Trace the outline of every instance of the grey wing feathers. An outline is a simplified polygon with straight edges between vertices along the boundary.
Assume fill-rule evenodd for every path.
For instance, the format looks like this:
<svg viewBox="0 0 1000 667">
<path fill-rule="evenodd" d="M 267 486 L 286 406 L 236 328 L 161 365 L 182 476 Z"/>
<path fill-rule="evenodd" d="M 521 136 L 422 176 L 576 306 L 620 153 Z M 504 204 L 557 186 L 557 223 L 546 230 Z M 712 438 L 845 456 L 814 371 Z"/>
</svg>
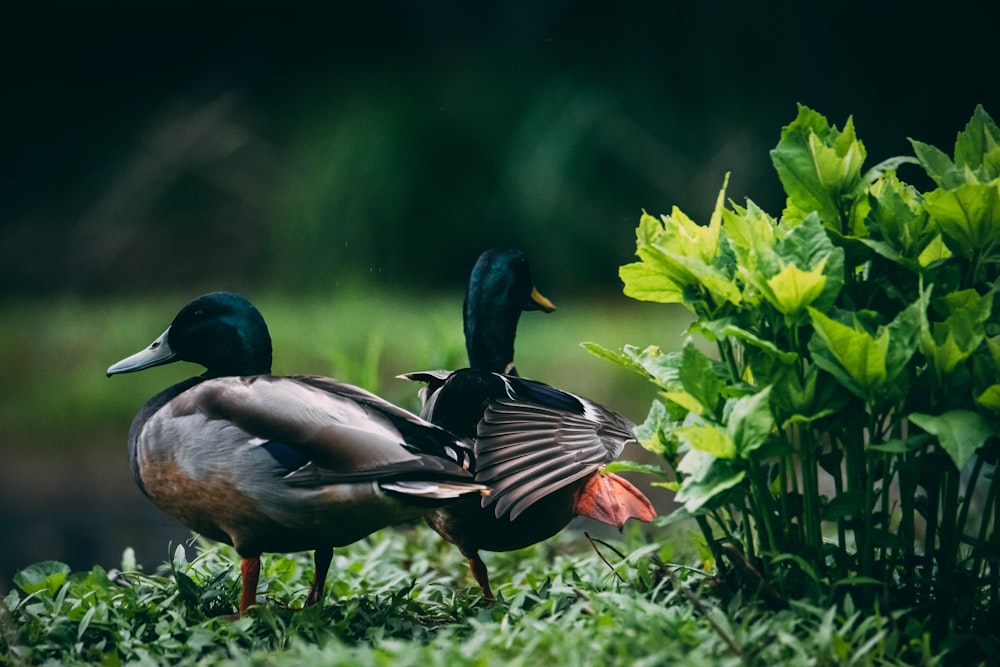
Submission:
<svg viewBox="0 0 1000 667">
<path fill-rule="evenodd" d="M 223 378 L 205 381 L 181 397 L 190 396 L 192 410 L 202 410 L 209 419 L 225 419 L 254 437 L 281 442 L 292 447 L 312 463 L 299 473 L 299 481 L 304 482 L 317 474 L 325 479 L 375 479 L 425 470 L 433 479 L 442 476 L 458 479 L 468 476 L 457 463 L 435 456 L 425 456 L 408 446 L 407 438 L 420 436 L 440 440 L 440 446 L 462 446 L 444 432 L 418 417 L 358 388 L 322 379 L 255 376 L 243 378 Z M 413 429 L 412 435 L 404 435 L 400 428 Z"/>
<path fill-rule="evenodd" d="M 495 512 L 498 517 L 510 512 L 512 520 L 537 500 L 598 470 L 619 455 L 625 443 L 633 438 L 628 421 L 614 413 L 600 409 L 615 419 L 595 422 L 589 413 L 578 414 L 537 404 L 501 399 L 490 402 L 479 425 L 476 446 L 476 480 L 490 485 L 493 493 L 483 501 L 484 507 L 495 503 Z M 592 403 L 587 408 L 600 408 Z"/>
</svg>

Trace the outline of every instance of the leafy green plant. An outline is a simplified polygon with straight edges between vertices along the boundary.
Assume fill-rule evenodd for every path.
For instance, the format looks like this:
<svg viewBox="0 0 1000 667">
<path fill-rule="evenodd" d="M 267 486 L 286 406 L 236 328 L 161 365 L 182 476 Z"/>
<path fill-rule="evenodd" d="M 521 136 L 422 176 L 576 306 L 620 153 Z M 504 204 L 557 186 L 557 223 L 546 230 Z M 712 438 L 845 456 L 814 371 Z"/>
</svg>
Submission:
<svg viewBox="0 0 1000 667">
<path fill-rule="evenodd" d="M 62 563 L 40 562 L 18 573 L 18 589 L 0 599 L 0 665 L 147 665 L 170 664 L 225 665 L 376 665 L 537 664 L 754 665 L 934 665 L 940 657 L 931 652 L 921 627 L 899 631 L 900 615 L 865 615 L 856 610 L 800 606 L 774 613 L 736 599 L 724 601 L 713 594 L 708 576 L 694 569 L 664 565 L 673 552 L 669 543 L 649 542 L 638 529 L 628 530 L 617 546 L 595 539 L 599 554 L 579 534 L 566 534 L 513 554 L 497 554 L 499 603 L 485 606 L 460 554 L 424 525 L 411 530 L 385 530 L 337 552 L 330 583 L 334 597 L 327 605 L 301 608 L 313 569 L 308 553 L 266 557 L 262 579 L 267 599 L 247 617 L 234 621 L 218 615 L 233 611 L 238 600 L 237 557 L 231 548 L 206 543 L 174 549 L 169 562 L 153 575 L 137 571 L 127 550 L 120 570 L 73 572 Z"/>
<path fill-rule="evenodd" d="M 676 500 L 684 506 L 670 518 L 695 517 L 722 576 L 782 607 L 794 598 L 835 599 L 868 609 L 909 610 L 915 617 L 930 619 L 937 639 L 978 631 L 979 645 L 997 647 L 1000 586 L 1000 502 L 995 473 L 1000 415 L 1000 310 L 994 307 L 1000 272 L 1000 129 L 981 106 L 958 135 L 953 156 L 913 139 L 914 156 L 888 159 L 863 172 L 866 152 L 850 117 L 841 131 L 812 109 L 801 106 L 770 155 L 788 199 L 778 219 L 752 203 L 726 205 L 724 184 L 708 224 L 697 224 L 676 207 L 660 219 L 644 213 L 637 228 L 636 262 L 620 267 L 625 294 L 643 301 L 682 304 L 696 316 L 682 352 L 663 353 L 658 347 L 587 348 L 649 378 L 660 392 L 638 434 L 644 447 L 663 456 L 675 476 Z M 902 180 L 897 171 L 921 166 L 935 186 L 926 192 Z"/>
</svg>

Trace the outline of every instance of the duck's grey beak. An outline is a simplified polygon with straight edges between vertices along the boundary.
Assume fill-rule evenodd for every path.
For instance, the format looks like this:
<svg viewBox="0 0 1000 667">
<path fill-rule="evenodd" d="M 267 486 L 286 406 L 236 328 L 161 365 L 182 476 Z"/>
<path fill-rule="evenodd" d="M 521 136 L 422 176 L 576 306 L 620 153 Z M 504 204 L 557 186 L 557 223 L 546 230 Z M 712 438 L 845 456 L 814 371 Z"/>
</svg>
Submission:
<svg viewBox="0 0 1000 667">
<path fill-rule="evenodd" d="M 107 376 L 138 371 L 155 366 L 165 364 L 175 360 L 176 355 L 167 342 L 170 327 L 146 348 L 110 366 L 107 370 Z"/>
</svg>

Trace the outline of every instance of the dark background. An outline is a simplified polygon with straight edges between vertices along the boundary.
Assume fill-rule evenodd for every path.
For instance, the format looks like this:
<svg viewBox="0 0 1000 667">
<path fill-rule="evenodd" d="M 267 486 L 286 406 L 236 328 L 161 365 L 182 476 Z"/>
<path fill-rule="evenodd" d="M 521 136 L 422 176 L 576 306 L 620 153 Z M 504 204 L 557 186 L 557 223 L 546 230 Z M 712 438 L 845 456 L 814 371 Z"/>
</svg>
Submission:
<svg viewBox="0 0 1000 667">
<path fill-rule="evenodd" d="M 802 102 L 842 128 L 850 115 L 868 152 L 866 166 L 911 151 L 908 136 L 950 151 L 977 103 L 1000 118 L 996 26 L 988 3 L 824 2 L 440 2 L 412 1 L 301 3 L 74 2 L 23 3 L 0 10 L 0 128 L 0 328 L 23 312 L 66 300 L 147 299 L 219 288 L 299 296 L 379 289 L 425 294 L 460 293 L 477 254 L 488 245 L 517 244 L 534 259 L 545 292 L 562 304 L 598 294 L 622 300 L 616 267 L 631 260 L 639 213 L 668 213 L 673 205 L 704 222 L 729 171 L 728 196 L 738 203 L 749 197 L 777 217 L 785 200 L 767 154 Z M 9 572 L 35 559 L 56 558 L 87 568 L 102 545 L 116 555 L 143 529 L 188 534 L 139 496 L 126 476 L 121 441 L 127 420 L 89 432 L 54 404 L 49 419 L 66 421 L 67 436 L 45 443 L 36 432 L 0 423 L 2 547 L 0 591 Z M 0 372 L 0 403 L 39 379 L 31 374 L 51 353 L 30 348 L 35 367 L 16 349 Z M 29 468 L 21 457 L 44 444 L 47 453 Z M 114 430 L 107 447 L 79 450 Z M 79 448 L 64 466 L 57 448 Z M 100 349 L 100 369 L 116 359 Z M 120 383 L 105 391 L 131 392 Z"/>
<path fill-rule="evenodd" d="M 298 3 L 25 3 L 5 15 L 3 116 L 5 172 L 0 180 L 0 285 L 6 294 L 99 293 L 199 287 L 219 278 L 255 287 L 320 290 L 365 273 L 378 282 L 431 288 L 455 285 L 484 244 L 511 243 L 544 250 L 551 274 L 568 285 L 617 289 L 616 267 L 631 256 L 634 226 L 642 209 L 664 214 L 675 203 L 697 219 L 709 212 L 726 171 L 732 172 L 728 195 L 738 202 L 748 196 L 777 216 L 784 201 L 767 154 L 801 102 L 824 114 L 840 128 L 851 114 L 872 163 L 910 151 L 908 136 L 948 151 L 978 102 L 998 114 L 995 35 L 985 3 L 803 2 L 440 2 L 426 1 Z"/>
</svg>

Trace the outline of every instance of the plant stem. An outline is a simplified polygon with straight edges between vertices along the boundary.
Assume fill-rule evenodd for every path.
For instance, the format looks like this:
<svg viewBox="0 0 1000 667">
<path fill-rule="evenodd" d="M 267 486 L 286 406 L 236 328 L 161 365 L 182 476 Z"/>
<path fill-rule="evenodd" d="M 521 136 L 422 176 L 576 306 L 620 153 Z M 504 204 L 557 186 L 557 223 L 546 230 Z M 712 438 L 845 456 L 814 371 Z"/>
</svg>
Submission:
<svg viewBox="0 0 1000 667">
<path fill-rule="evenodd" d="M 882 521 L 884 522 L 883 528 L 886 533 L 890 532 L 891 523 L 890 490 L 894 473 L 892 462 L 893 458 L 891 454 L 883 452 L 880 456 L 883 473 L 880 493 Z M 884 577 L 889 568 L 888 562 L 890 553 L 888 542 L 884 541 L 880 546 L 880 555 L 878 561 L 880 568 L 880 576 Z"/>
<path fill-rule="evenodd" d="M 803 520 L 806 546 L 814 553 L 818 555 L 821 549 L 822 539 L 821 523 L 819 509 L 819 489 L 817 463 L 815 453 L 817 445 L 810 430 L 804 443 L 801 430 L 796 425 L 794 432 L 798 441 L 803 478 Z M 822 564 L 822 559 L 816 561 Z"/>
<path fill-rule="evenodd" d="M 722 559 L 721 561 L 722 552 L 715 539 L 711 527 L 708 523 L 707 518 L 703 515 L 697 515 L 696 521 L 700 528 L 716 563 L 716 567 L 721 571 L 724 566 Z"/>
<path fill-rule="evenodd" d="M 756 515 L 759 523 L 763 523 L 764 530 L 762 535 L 766 537 L 766 543 L 762 538 L 762 550 L 766 551 L 779 548 L 776 538 L 776 528 L 772 525 L 776 518 L 776 509 L 773 498 L 770 493 L 766 479 L 763 479 L 761 467 L 756 460 L 749 460 L 748 466 L 751 482 L 751 497 L 756 508 Z"/>
<path fill-rule="evenodd" d="M 982 578 L 986 575 L 983 569 L 983 559 L 987 546 L 986 542 L 989 527 L 992 523 L 996 532 L 996 523 L 995 508 L 997 500 L 997 471 L 995 466 L 989 485 L 984 505 L 978 533 L 973 552 L 974 560 L 972 570 L 975 576 Z M 991 590 L 991 600 L 996 598 L 998 592 L 994 586 Z M 990 566 L 991 573 L 996 573 L 997 569 L 995 565 Z"/>
<path fill-rule="evenodd" d="M 951 615 L 955 612 L 954 603 L 956 592 L 953 587 L 954 581 L 954 566 L 959 540 L 955 538 L 960 474 L 952 465 L 943 472 L 944 484 L 944 491 L 941 496 L 942 509 L 937 554 L 937 569 L 932 574 L 935 585 L 935 596 L 932 611 L 932 627 L 938 632 L 942 632 L 947 628 Z"/>
<path fill-rule="evenodd" d="M 732 351 L 732 346 L 728 340 L 718 340 L 717 346 L 720 356 L 725 362 L 730 374 L 731 383 L 735 384 L 741 382 L 741 373 L 736 362 L 735 357 Z"/>
<path fill-rule="evenodd" d="M 743 505 L 741 512 L 747 556 L 752 560 L 756 558 L 756 553 L 757 549 L 754 533 L 752 529 L 750 519 L 752 515 L 751 509 L 749 505 L 749 500 L 745 494 L 742 499 Z"/>
<path fill-rule="evenodd" d="M 844 450 L 847 472 L 847 489 L 849 493 L 862 495 L 865 500 L 859 511 L 852 516 L 854 528 L 856 552 L 861 566 L 861 573 L 867 576 L 868 570 L 866 564 L 868 560 L 868 538 L 871 516 L 871 490 L 868 486 L 864 442 L 864 427 L 858 429 L 854 429 L 843 438 Z"/>
<path fill-rule="evenodd" d="M 719 508 L 711 510 L 708 516 L 712 517 L 723 532 L 724 535 L 727 539 L 734 540 L 733 533 L 730 526 L 734 521 L 730 512 L 730 519 L 728 520 L 719 515 Z"/>
<path fill-rule="evenodd" d="M 864 458 L 864 468 L 867 473 L 864 488 L 865 495 L 864 510 L 864 530 L 866 538 L 866 547 L 862 554 L 862 575 L 875 577 L 875 557 L 878 546 L 872 541 L 873 528 L 874 524 L 876 468 L 881 460 L 879 455 L 866 450 Z M 874 406 L 869 406 L 868 444 L 879 441 L 878 417 L 875 412 Z M 884 471 L 883 473 L 883 493 L 884 491 Z"/>
<path fill-rule="evenodd" d="M 914 501 L 917 485 L 917 476 L 915 472 L 915 457 L 911 452 L 901 456 L 901 469 L 898 474 L 900 495 L 901 517 L 899 531 L 903 541 L 903 550 L 901 562 L 904 572 L 909 573 L 915 564 L 915 505 Z M 912 576 L 908 573 L 905 578 L 909 580 Z"/>
<path fill-rule="evenodd" d="M 828 473 L 832 476 L 834 488 L 834 498 L 839 497 L 844 493 L 843 466 L 838 464 L 834 472 Z M 846 550 L 847 546 L 846 539 L 846 527 L 842 518 L 836 521 L 838 544 L 842 552 Z M 834 437 L 830 434 L 827 434 L 826 438 L 829 445 L 831 454 L 838 449 L 843 453 L 844 448 L 840 440 Z M 844 577 L 848 574 L 843 565 L 844 559 L 840 559 L 838 562 L 840 576 Z"/>
<path fill-rule="evenodd" d="M 973 467 L 966 484 L 959 511 L 958 521 L 956 526 L 957 536 L 957 540 L 956 549 L 960 547 L 964 537 L 970 508 L 971 504 L 981 471 L 984 462 L 982 456 L 976 456 Z"/>
<path fill-rule="evenodd" d="M 789 496 L 797 491 L 797 479 L 794 473 L 794 466 L 789 464 L 789 456 L 784 453 L 779 458 L 779 477 L 780 481 L 779 490 L 780 515 L 782 519 L 782 523 L 785 528 L 783 544 L 787 545 L 792 542 L 790 534 L 795 530 L 792 520 L 791 510 L 789 506 Z M 800 522 L 798 540 L 800 543 L 802 527 Z"/>
<path fill-rule="evenodd" d="M 958 527 L 957 521 L 960 485 L 960 473 L 955 469 L 949 469 L 946 473 L 945 492 L 942 499 L 943 503 L 941 529 L 939 543 L 940 547 L 938 563 L 939 569 L 937 575 L 938 583 L 947 585 L 952 576 L 952 570 L 955 562 L 960 541 L 957 531 Z"/>
<path fill-rule="evenodd" d="M 996 481 L 999 466 L 995 466 L 991 488 L 993 495 L 993 531 L 990 536 L 991 547 L 990 552 L 996 553 L 1000 544 L 1000 530 L 997 529 L 1000 524 L 1000 493 L 996 493 L 997 479 Z M 990 593 L 991 605 L 995 605 L 1000 604 L 1000 568 L 995 561 L 990 563 Z"/>
<path fill-rule="evenodd" d="M 927 494 L 927 514 L 925 518 L 926 523 L 924 540 L 925 570 L 923 593 L 922 597 L 927 601 L 931 601 L 932 593 L 932 584 L 935 579 L 935 552 L 937 548 L 937 531 L 940 497 L 940 480 L 936 478 L 925 487 Z M 920 457 L 927 456 L 938 457 L 937 445 L 932 445 L 930 449 Z"/>
</svg>

